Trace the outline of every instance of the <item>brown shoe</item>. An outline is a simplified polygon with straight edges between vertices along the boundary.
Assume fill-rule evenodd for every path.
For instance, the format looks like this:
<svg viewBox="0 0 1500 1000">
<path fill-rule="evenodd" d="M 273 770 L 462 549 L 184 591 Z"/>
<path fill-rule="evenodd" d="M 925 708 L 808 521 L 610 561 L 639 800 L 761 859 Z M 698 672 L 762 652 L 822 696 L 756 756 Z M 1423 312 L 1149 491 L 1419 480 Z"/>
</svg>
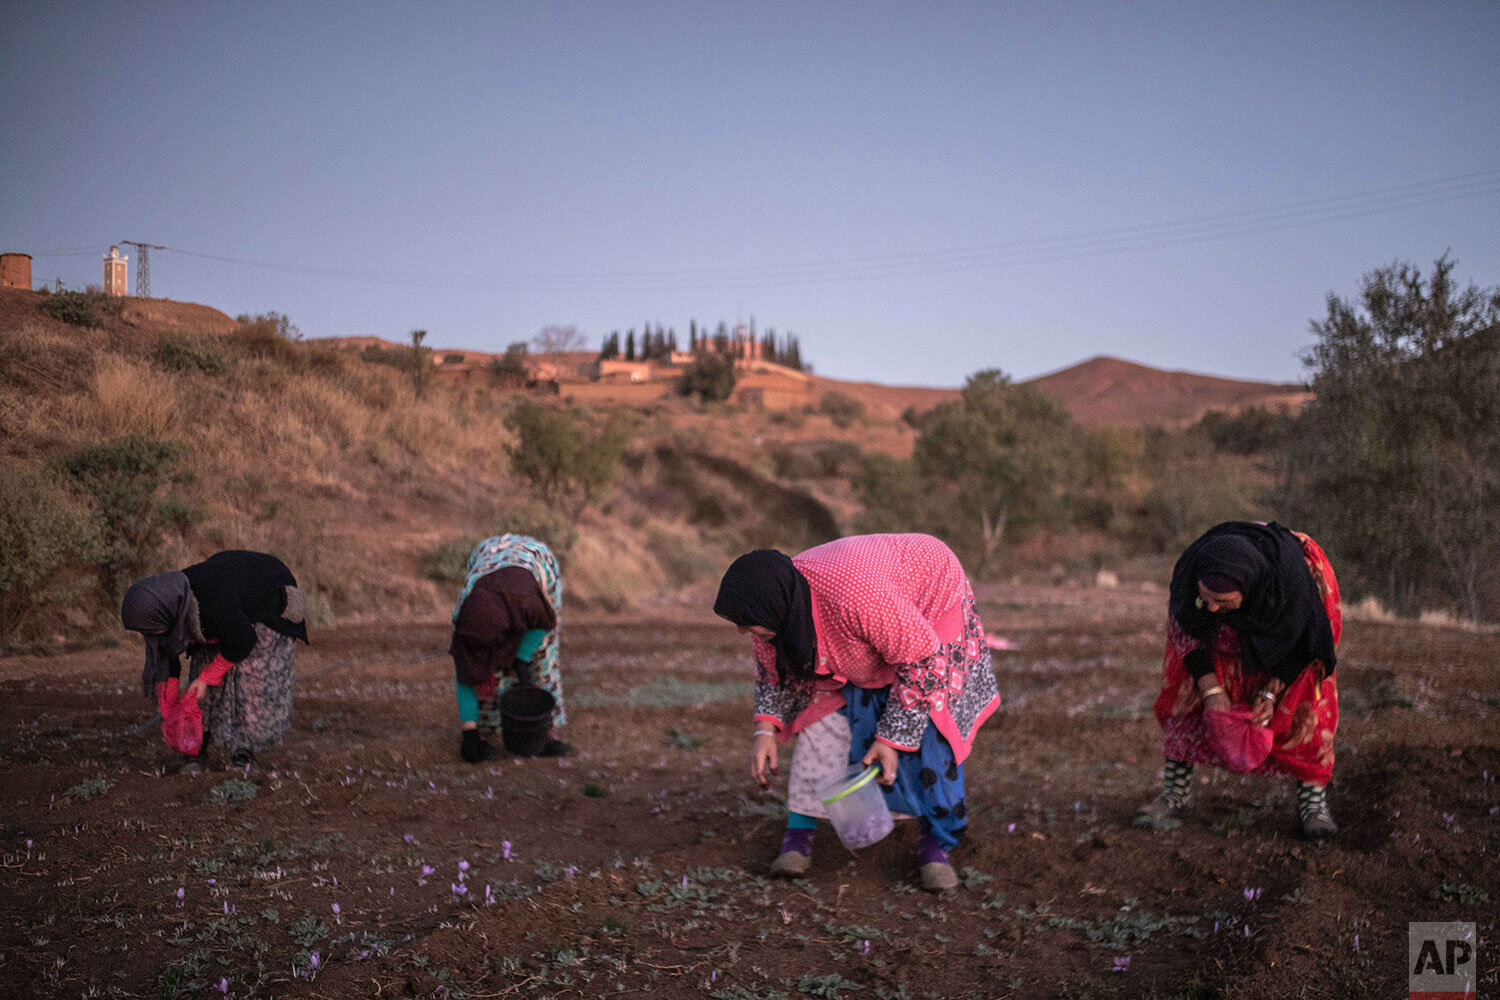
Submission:
<svg viewBox="0 0 1500 1000">
<path fill-rule="evenodd" d="M 1133 820 L 1135 826 L 1162 831 L 1174 829 L 1181 825 L 1181 818 L 1190 808 L 1189 804 L 1175 804 L 1164 796 L 1160 796 L 1139 808 Z"/>
<path fill-rule="evenodd" d="M 1338 832 L 1338 827 L 1329 810 L 1326 807 L 1301 819 L 1301 833 L 1304 838 L 1312 840 L 1319 840 L 1331 837 Z"/>
<path fill-rule="evenodd" d="M 796 877 L 805 874 L 809 869 L 811 862 L 810 855 L 804 854 L 798 851 L 783 851 L 773 862 L 770 867 L 770 873 L 775 876 L 786 877 Z"/>
<path fill-rule="evenodd" d="M 920 866 L 920 881 L 923 889 L 934 892 L 939 892 L 957 888 L 959 880 L 954 870 L 950 864 L 933 861 Z"/>
</svg>

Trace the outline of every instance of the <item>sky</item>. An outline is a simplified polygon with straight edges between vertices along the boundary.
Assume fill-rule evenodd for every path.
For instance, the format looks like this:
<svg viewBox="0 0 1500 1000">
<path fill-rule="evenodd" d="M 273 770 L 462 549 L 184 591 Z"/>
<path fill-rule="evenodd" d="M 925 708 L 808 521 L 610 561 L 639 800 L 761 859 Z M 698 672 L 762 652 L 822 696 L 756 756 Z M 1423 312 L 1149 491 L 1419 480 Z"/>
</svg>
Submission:
<svg viewBox="0 0 1500 1000">
<path fill-rule="evenodd" d="M 283 312 L 308 336 L 428 334 L 428 345 L 499 351 L 551 324 L 576 326 L 594 346 L 612 330 L 743 322 L 798 335 L 804 356 L 822 375 L 887 383 L 953 386 L 983 367 L 1026 379 L 1103 353 L 1167 369 L 1295 382 L 1330 294 L 1355 298 L 1364 273 L 1403 260 L 1424 268 L 1447 252 L 1462 284 L 1500 286 L 1500 3 L 726 3 L 637 1 L 626 3 L 17 3 L 0 6 L 0 250 L 32 253 L 34 280 L 78 287 L 101 281 L 100 255 L 125 238 L 165 246 L 150 255 L 151 293 L 239 313 Z"/>
</svg>

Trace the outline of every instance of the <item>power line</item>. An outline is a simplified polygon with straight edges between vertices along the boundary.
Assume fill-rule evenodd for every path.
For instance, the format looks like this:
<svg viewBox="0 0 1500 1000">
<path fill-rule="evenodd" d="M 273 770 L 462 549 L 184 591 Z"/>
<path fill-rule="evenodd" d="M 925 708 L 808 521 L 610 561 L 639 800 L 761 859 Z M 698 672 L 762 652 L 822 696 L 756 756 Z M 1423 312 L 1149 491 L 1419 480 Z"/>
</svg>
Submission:
<svg viewBox="0 0 1500 1000">
<path fill-rule="evenodd" d="M 1128 225 L 1056 236 L 1016 239 L 962 247 L 938 248 L 811 261 L 732 265 L 635 272 L 552 273 L 478 272 L 466 274 L 319 267 L 225 256 L 169 247 L 164 250 L 190 257 L 283 272 L 355 281 L 373 281 L 403 286 L 454 289 L 484 287 L 507 290 L 547 287 L 562 290 L 670 290 L 700 287 L 747 287 L 823 283 L 948 274 L 1129 253 L 1195 242 L 1222 240 L 1371 216 L 1500 193 L 1500 169 L 1398 185 L 1364 192 L 1311 199 L 1214 215 Z"/>
<path fill-rule="evenodd" d="M 560 291 L 681 290 L 710 287 L 733 288 L 818 284 L 945 275 L 1135 253 L 1198 242 L 1220 241 L 1386 214 L 1500 193 L 1500 170 L 1486 170 L 1352 193 L 1300 200 L 1272 206 L 1048 236 L 1008 239 L 966 246 L 942 247 L 812 260 L 720 265 L 640 271 L 558 272 L 478 272 L 464 273 L 327 267 L 236 257 L 133 241 L 121 241 L 138 247 L 137 296 L 150 297 L 148 248 L 191 258 L 278 272 L 357 282 L 375 282 L 409 288 L 527 290 L 543 287 Z M 82 256 L 93 251 L 69 248 L 40 253 L 35 256 Z"/>
</svg>

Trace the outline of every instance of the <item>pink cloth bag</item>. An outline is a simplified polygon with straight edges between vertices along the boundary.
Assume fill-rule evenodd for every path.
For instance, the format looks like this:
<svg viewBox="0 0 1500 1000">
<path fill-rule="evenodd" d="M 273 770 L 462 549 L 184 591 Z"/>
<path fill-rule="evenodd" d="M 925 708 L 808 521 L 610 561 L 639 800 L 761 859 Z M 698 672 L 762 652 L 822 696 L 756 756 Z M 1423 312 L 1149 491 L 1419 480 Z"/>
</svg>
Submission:
<svg viewBox="0 0 1500 1000">
<path fill-rule="evenodd" d="M 203 735 L 203 725 L 200 705 L 190 693 L 178 696 L 179 680 L 174 677 L 156 685 L 159 709 L 163 720 L 163 735 L 166 743 L 181 754 L 195 755 L 201 750 Z"/>
<path fill-rule="evenodd" d="M 1251 723 L 1252 712 L 1246 708 L 1226 710 L 1205 710 L 1204 715 L 1210 742 L 1222 758 L 1225 767 L 1236 773 L 1249 773 L 1262 765 L 1268 757 L 1272 748 L 1274 736 L 1270 728 Z"/>
</svg>

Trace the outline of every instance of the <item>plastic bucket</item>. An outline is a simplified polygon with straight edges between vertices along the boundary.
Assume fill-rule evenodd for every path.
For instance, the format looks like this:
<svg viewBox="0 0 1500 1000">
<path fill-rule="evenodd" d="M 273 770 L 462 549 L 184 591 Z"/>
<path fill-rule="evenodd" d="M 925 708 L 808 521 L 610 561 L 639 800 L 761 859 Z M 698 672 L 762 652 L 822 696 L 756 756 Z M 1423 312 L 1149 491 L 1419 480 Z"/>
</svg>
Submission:
<svg viewBox="0 0 1500 1000">
<path fill-rule="evenodd" d="M 866 766 L 857 763 L 850 765 L 841 777 L 824 785 L 819 792 L 830 820 L 843 845 L 851 850 L 867 847 L 881 840 L 893 830 L 894 822 L 880 786 L 875 779 L 880 773 L 879 765 Z"/>
<path fill-rule="evenodd" d="M 499 700 L 502 742 L 507 751 L 518 756 L 537 756 L 549 741 L 555 699 L 550 693 L 539 687 L 527 684 L 515 684 L 502 694 Z"/>
</svg>

